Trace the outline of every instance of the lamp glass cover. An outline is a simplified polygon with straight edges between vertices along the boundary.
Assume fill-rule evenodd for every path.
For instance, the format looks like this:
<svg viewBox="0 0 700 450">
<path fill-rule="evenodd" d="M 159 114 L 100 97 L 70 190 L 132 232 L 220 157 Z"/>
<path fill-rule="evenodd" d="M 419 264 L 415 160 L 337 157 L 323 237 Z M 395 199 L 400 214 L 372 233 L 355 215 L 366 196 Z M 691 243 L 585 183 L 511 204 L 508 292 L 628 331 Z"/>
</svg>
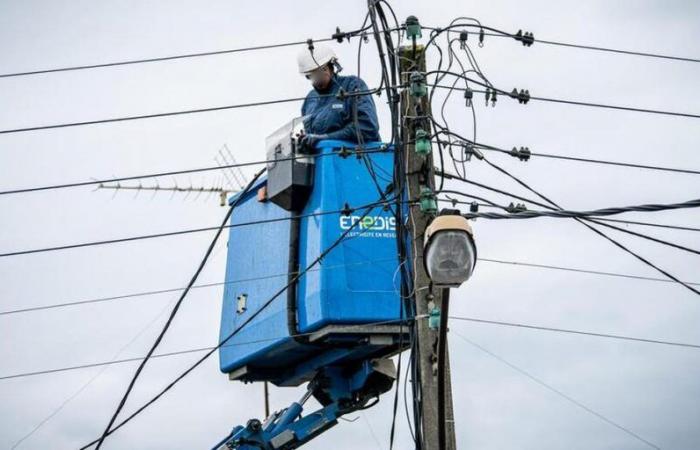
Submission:
<svg viewBox="0 0 700 450">
<path fill-rule="evenodd" d="M 453 287 L 459 286 L 471 276 L 475 263 L 475 248 L 472 240 L 466 232 L 455 230 L 437 231 L 431 238 L 425 253 L 425 263 L 428 274 L 435 285 Z"/>
</svg>

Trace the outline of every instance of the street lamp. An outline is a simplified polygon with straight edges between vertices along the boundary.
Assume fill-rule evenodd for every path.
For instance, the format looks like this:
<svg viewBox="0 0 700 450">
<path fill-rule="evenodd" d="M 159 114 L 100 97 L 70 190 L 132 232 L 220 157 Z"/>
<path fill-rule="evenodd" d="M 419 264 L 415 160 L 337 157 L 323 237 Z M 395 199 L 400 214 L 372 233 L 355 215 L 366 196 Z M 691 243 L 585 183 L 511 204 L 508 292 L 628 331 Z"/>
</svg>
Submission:
<svg viewBox="0 0 700 450">
<path fill-rule="evenodd" d="M 473 238 L 473 232 L 467 219 L 461 216 L 458 211 L 450 210 L 445 210 L 434 219 L 425 231 L 424 263 L 427 272 L 434 285 L 438 287 L 458 287 L 471 276 L 476 262 L 477 254 L 476 248 Z"/>
</svg>

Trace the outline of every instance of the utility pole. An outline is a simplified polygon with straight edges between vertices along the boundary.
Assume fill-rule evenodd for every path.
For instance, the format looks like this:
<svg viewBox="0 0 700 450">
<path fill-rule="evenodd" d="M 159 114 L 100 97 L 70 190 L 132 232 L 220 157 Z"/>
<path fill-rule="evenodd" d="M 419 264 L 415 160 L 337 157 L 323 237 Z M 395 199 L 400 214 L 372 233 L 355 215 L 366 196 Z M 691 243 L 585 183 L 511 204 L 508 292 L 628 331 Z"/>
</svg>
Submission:
<svg viewBox="0 0 700 450">
<path fill-rule="evenodd" d="M 435 318 L 443 306 L 443 289 L 430 290 L 431 282 L 423 263 L 424 234 L 427 226 L 437 211 L 435 196 L 434 168 L 432 154 L 420 147 L 416 149 L 416 137 L 427 137 L 429 146 L 430 124 L 430 108 L 425 77 L 426 66 L 424 46 L 415 44 L 415 36 L 411 45 L 400 48 L 399 68 L 402 85 L 410 86 L 402 91 L 400 101 L 400 115 L 404 156 L 406 160 L 407 190 L 406 197 L 410 200 L 421 199 L 421 205 L 410 206 L 409 223 L 412 244 L 410 250 L 414 278 L 413 282 L 417 315 Z M 420 375 L 420 415 L 422 423 L 415 425 L 422 428 L 422 450 L 456 450 L 449 362 L 446 351 L 444 393 L 445 423 L 438 422 L 439 393 L 438 384 L 438 349 L 439 327 L 434 324 L 441 321 L 419 320 L 416 324 L 418 354 L 416 362 Z M 441 449 L 439 427 L 445 427 L 444 445 Z M 417 19 L 409 16 L 407 26 L 412 19 L 417 25 Z M 423 77 L 421 90 L 419 77 Z"/>
</svg>

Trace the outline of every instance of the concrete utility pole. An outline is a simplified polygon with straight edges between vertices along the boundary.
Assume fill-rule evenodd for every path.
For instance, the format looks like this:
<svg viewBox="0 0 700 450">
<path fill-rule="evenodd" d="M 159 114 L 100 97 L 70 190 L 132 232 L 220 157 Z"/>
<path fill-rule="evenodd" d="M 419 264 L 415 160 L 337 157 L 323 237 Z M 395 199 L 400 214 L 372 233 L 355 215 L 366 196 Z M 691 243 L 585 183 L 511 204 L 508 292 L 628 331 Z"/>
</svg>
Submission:
<svg viewBox="0 0 700 450">
<path fill-rule="evenodd" d="M 400 102 L 400 115 L 403 143 L 405 150 L 407 182 L 407 198 L 413 200 L 425 198 L 428 204 L 432 203 L 429 195 L 435 191 L 433 162 L 432 153 L 422 154 L 416 151 L 416 131 L 430 133 L 430 108 L 426 88 L 421 95 L 414 88 L 420 74 L 423 78 L 423 85 L 425 89 L 425 57 L 424 46 L 414 44 L 400 48 L 400 75 L 402 84 L 410 87 L 402 91 Z M 444 385 L 445 423 L 438 423 L 438 346 L 439 328 L 430 326 L 429 320 L 420 320 L 416 322 L 417 329 L 418 357 L 417 363 L 421 378 L 420 392 L 422 408 L 421 415 L 422 423 L 415 425 L 421 427 L 423 440 L 422 445 L 423 450 L 456 450 L 454 422 L 449 364 L 449 358 L 445 357 L 445 381 Z M 442 309 L 443 297 L 443 290 L 439 288 L 429 292 L 430 279 L 424 267 L 423 260 L 424 235 L 427 226 L 437 208 L 433 193 L 432 202 L 435 211 L 429 212 L 423 207 L 411 206 L 409 223 L 412 246 L 409 251 L 413 263 L 416 315 L 429 315 Z M 440 449 L 439 428 L 445 426 L 445 441 L 444 448 Z"/>
</svg>

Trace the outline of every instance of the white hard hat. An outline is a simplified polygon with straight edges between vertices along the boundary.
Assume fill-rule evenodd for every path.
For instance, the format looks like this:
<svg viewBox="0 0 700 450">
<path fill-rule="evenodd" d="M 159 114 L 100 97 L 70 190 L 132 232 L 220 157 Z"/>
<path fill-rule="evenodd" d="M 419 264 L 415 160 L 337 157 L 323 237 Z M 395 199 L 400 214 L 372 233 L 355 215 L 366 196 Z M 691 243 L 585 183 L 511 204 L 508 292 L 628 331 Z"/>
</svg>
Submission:
<svg viewBox="0 0 700 450">
<path fill-rule="evenodd" d="M 300 74 L 306 74 L 323 66 L 337 59 L 337 57 L 333 49 L 322 44 L 312 44 L 312 49 L 305 48 L 297 55 L 297 61 Z"/>
</svg>

